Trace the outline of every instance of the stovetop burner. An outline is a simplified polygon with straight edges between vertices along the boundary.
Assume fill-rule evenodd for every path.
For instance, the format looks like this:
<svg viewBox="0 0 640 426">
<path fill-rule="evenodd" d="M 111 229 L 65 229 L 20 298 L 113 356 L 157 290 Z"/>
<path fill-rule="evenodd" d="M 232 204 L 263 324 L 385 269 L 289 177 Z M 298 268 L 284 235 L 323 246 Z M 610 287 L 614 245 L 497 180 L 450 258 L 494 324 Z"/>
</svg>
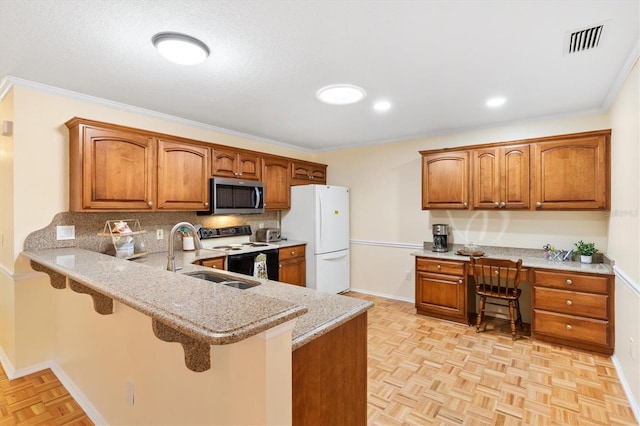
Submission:
<svg viewBox="0 0 640 426">
<path fill-rule="evenodd" d="M 202 247 L 221 250 L 233 255 L 254 252 L 259 252 L 278 248 L 278 246 L 264 242 L 258 242 L 250 241 L 251 233 L 251 229 L 249 225 L 224 228 L 201 228 L 200 231 Z"/>
</svg>

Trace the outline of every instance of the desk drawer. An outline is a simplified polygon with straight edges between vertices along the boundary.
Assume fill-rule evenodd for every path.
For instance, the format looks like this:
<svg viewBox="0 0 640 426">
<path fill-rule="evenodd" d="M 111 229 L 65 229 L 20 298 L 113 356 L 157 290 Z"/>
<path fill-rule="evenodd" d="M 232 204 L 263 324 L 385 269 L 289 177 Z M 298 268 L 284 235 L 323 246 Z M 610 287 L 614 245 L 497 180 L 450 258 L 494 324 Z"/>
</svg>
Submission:
<svg viewBox="0 0 640 426">
<path fill-rule="evenodd" d="M 534 270 L 534 285 L 540 287 L 545 287 L 573 291 L 583 291 L 595 293 L 608 294 L 608 284 L 609 280 L 608 276 L 583 275 L 559 271 L 550 271 Z"/>
<path fill-rule="evenodd" d="M 569 345 L 573 342 L 581 342 L 605 346 L 609 345 L 609 337 L 608 335 L 609 325 L 608 321 L 604 321 L 542 311 L 535 309 L 533 328 L 535 334 L 542 334 L 563 339 Z"/>
<path fill-rule="evenodd" d="M 416 257 L 416 271 L 429 272 L 441 274 L 453 275 L 460 276 L 464 275 L 465 266 L 464 262 L 446 261 L 424 258 L 420 257 Z"/>
<path fill-rule="evenodd" d="M 608 296 L 600 294 L 583 293 L 546 288 L 535 286 L 534 291 L 535 309 L 540 309 L 564 314 L 581 316 L 606 320 L 609 318 L 607 309 L 608 305 Z"/>
</svg>

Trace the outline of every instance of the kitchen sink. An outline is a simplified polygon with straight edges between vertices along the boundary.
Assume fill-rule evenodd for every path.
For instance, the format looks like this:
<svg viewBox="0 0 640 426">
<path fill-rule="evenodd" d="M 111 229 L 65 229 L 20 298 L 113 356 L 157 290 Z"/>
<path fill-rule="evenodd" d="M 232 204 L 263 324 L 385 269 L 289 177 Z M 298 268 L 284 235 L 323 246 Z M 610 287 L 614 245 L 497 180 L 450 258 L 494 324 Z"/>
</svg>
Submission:
<svg viewBox="0 0 640 426">
<path fill-rule="evenodd" d="M 214 272 L 204 271 L 198 271 L 196 272 L 187 273 L 183 274 L 191 277 L 205 280 L 218 283 L 242 290 L 254 287 L 260 285 L 260 283 L 255 281 L 249 281 L 234 279 L 228 276 L 220 274 Z"/>
</svg>

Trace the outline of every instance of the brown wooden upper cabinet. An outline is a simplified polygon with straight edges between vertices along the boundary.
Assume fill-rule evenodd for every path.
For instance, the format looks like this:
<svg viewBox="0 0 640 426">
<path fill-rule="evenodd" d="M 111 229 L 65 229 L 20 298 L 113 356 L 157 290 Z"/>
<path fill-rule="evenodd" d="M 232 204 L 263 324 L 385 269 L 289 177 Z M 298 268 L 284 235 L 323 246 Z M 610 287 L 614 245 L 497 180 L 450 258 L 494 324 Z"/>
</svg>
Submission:
<svg viewBox="0 0 640 426">
<path fill-rule="evenodd" d="M 530 208 L 529 197 L 530 190 L 529 178 L 530 146 L 526 144 L 471 150 L 473 169 L 472 180 L 473 209 L 526 209 Z"/>
<path fill-rule="evenodd" d="M 216 176 L 238 178 L 250 180 L 261 180 L 261 163 L 260 155 L 257 153 L 214 147 L 212 150 L 212 168 L 211 175 Z"/>
<path fill-rule="evenodd" d="M 422 157 L 422 209 L 467 209 L 469 198 L 468 194 L 469 180 L 469 155 L 467 151 L 455 151 L 432 153 L 421 151 Z"/>
<path fill-rule="evenodd" d="M 467 209 L 469 195 L 472 209 L 588 210 L 610 210 L 610 130 L 597 131 L 517 141 L 420 152 L 422 156 L 422 209 Z"/>
<path fill-rule="evenodd" d="M 291 161 L 285 158 L 264 155 L 263 160 L 262 181 L 264 185 L 265 209 L 290 209 L 290 181 Z"/>
<path fill-rule="evenodd" d="M 326 174 L 327 166 L 323 164 L 295 160 L 292 161 L 291 174 L 291 185 L 321 184 L 326 184 Z"/>
<path fill-rule="evenodd" d="M 541 141 L 533 144 L 532 175 L 532 195 L 535 209 L 540 210 L 558 209 L 565 210 L 610 210 L 610 130 L 583 134 L 570 135 L 556 140 Z"/>
<path fill-rule="evenodd" d="M 158 139 L 157 161 L 158 165 L 157 209 L 172 210 L 205 210 L 209 204 L 209 148 L 205 146 L 195 145 L 163 139 Z"/>
<path fill-rule="evenodd" d="M 156 135 L 135 129 L 82 119 L 75 118 L 65 123 L 70 131 L 70 211 L 153 211 L 158 209 L 171 210 L 204 210 L 208 206 L 209 147 L 176 140 L 157 139 Z"/>
</svg>

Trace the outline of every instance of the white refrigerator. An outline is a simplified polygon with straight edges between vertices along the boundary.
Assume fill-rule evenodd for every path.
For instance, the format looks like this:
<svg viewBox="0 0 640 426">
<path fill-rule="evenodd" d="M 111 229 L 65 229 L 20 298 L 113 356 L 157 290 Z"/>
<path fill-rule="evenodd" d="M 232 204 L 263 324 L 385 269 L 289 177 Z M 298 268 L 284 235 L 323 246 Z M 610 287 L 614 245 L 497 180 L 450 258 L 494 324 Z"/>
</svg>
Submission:
<svg viewBox="0 0 640 426">
<path fill-rule="evenodd" d="M 349 189 L 344 187 L 321 185 L 304 185 L 291 187 L 291 209 L 283 214 L 281 221 L 281 233 L 284 238 L 306 242 L 306 287 L 334 294 L 348 291 L 350 287 L 349 228 Z"/>
</svg>

